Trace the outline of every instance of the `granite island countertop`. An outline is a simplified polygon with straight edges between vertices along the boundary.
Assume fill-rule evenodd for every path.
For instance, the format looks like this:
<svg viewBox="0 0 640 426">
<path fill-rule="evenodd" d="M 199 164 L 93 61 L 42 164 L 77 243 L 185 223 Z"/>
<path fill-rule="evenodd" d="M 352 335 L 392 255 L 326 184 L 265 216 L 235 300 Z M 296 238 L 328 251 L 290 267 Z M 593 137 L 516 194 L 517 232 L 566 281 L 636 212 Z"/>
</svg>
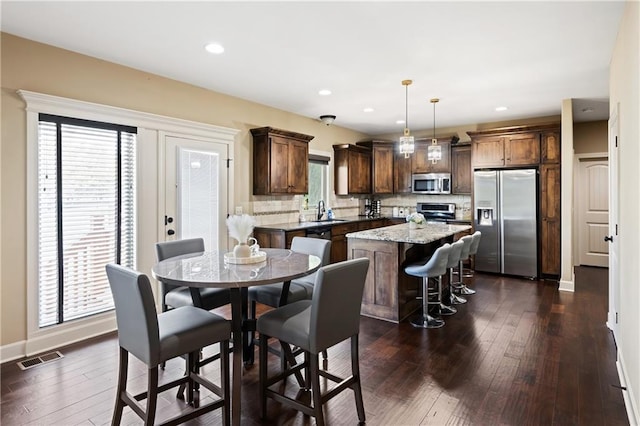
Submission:
<svg viewBox="0 0 640 426">
<path fill-rule="evenodd" d="M 426 223 L 423 228 L 419 228 L 411 229 L 409 223 L 395 225 L 356 232 L 346 234 L 346 238 L 372 240 L 393 242 L 415 244 L 427 244 L 448 237 L 457 233 L 471 229 L 470 225 L 456 225 L 440 223 Z"/>
</svg>

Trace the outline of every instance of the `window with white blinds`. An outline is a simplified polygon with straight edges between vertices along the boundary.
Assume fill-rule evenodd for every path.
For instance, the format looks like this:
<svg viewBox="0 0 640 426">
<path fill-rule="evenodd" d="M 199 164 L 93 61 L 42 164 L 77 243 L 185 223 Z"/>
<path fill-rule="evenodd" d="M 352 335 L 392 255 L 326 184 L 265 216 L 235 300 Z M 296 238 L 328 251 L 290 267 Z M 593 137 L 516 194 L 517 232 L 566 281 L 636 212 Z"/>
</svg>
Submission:
<svg viewBox="0 0 640 426">
<path fill-rule="evenodd" d="M 117 263 L 135 268 L 136 201 L 135 196 L 135 154 L 136 128 L 41 114 L 38 129 L 38 159 L 39 327 L 45 327 L 113 309 L 113 302 L 105 270 L 106 263 Z"/>
</svg>

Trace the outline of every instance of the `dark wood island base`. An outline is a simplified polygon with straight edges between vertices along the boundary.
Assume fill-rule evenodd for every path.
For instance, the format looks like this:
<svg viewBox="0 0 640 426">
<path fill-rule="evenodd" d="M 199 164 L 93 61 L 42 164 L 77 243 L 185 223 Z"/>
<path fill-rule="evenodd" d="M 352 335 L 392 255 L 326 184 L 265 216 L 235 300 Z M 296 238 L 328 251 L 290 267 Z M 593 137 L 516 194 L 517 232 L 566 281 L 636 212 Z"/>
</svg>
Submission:
<svg viewBox="0 0 640 426">
<path fill-rule="evenodd" d="M 405 265 L 427 259 L 442 244 L 453 241 L 454 235 L 469 230 L 470 226 L 462 225 L 429 224 L 422 229 L 410 229 L 408 224 L 403 224 L 348 234 L 348 259 L 366 257 L 370 261 L 362 303 L 361 315 L 397 323 L 407 318 L 421 307 L 420 301 L 416 299 L 421 283 L 419 278 L 410 276 L 404 273 Z"/>
</svg>

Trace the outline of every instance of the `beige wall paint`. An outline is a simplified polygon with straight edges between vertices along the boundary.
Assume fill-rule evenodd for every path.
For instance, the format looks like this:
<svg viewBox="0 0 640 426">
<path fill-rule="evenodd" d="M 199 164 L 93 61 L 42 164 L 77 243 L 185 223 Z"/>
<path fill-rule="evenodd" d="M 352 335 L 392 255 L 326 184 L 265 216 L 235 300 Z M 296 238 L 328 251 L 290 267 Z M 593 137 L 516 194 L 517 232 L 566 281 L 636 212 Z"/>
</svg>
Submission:
<svg viewBox="0 0 640 426">
<path fill-rule="evenodd" d="M 626 375 L 627 395 L 632 403 L 635 418 L 630 418 L 631 425 L 640 423 L 640 309 L 640 288 L 638 281 L 640 270 L 640 251 L 637 246 L 640 235 L 640 171 L 640 85 L 640 3 L 636 1 L 627 1 L 610 66 L 610 104 L 612 109 L 619 105 L 619 271 L 619 333 L 617 344 L 620 363 Z"/>
<path fill-rule="evenodd" d="M 2 294 L 0 309 L 0 346 L 26 340 L 26 137 L 25 104 L 15 92 L 20 89 L 211 124 L 238 129 L 239 133 L 235 139 L 235 203 L 248 205 L 256 198 L 251 195 L 251 137 L 249 129 L 266 125 L 316 136 L 310 144 L 310 149 L 331 152 L 333 144 L 358 141 L 367 138 L 365 135 L 334 125 L 328 127 L 316 120 L 210 91 L 197 87 L 2 33 L 1 38 L 1 121 L 2 125 L 1 168 L 1 251 L 0 290 Z"/>
<path fill-rule="evenodd" d="M 575 154 L 598 153 L 605 153 L 608 149 L 608 125 L 607 121 L 596 121 L 592 122 L 587 122 L 575 123 L 573 127 L 574 137 L 573 145 Z"/>
</svg>

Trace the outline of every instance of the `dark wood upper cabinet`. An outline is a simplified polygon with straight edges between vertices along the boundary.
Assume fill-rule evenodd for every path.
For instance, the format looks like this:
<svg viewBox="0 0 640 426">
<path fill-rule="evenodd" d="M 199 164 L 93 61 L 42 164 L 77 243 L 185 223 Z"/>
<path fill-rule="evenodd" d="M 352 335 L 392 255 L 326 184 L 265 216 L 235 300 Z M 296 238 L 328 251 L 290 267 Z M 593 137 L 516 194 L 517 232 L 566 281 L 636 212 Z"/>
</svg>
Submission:
<svg viewBox="0 0 640 426">
<path fill-rule="evenodd" d="M 349 144 L 342 144 L 340 145 L 333 145 L 334 153 L 334 183 L 336 195 L 359 194 L 367 194 L 371 193 L 371 150 L 367 147 Z"/>
<path fill-rule="evenodd" d="M 267 127 L 250 129 L 253 136 L 253 195 L 292 194 L 306 194 L 308 190 L 308 143 L 312 140 L 313 136 Z"/>
<path fill-rule="evenodd" d="M 471 145 L 459 145 L 451 148 L 452 176 L 452 193 L 457 194 L 471 194 L 472 188 L 472 176 L 471 153 Z"/>
<path fill-rule="evenodd" d="M 371 150 L 371 190 L 373 194 L 393 194 L 394 172 L 394 152 L 396 144 L 390 141 L 381 141 L 373 140 L 369 141 L 358 142 L 357 145 L 366 147 Z"/>
<path fill-rule="evenodd" d="M 547 132 L 543 132 L 541 136 L 541 162 L 544 164 L 556 164 L 560 163 L 560 136 L 559 132 L 555 131 L 551 131 Z"/>
<path fill-rule="evenodd" d="M 474 139 L 472 143 L 472 151 L 473 167 L 478 168 L 529 165 L 537 165 L 540 160 L 540 134 L 514 134 L 516 135 L 491 136 Z"/>
<path fill-rule="evenodd" d="M 422 139 L 416 140 L 414 153 L 412 155 L 412 173 L 451 173 L 451 147 L 450 138 L 440 138 L 437 143 L 441 148 L 442 158 L 435 163 L 435 164 L 428 160 L 428 147 L 432 144 L 431 139 Z"/>
<path fill-rule="evenodd" d="M 412 175 L 412 157 L 405 158 L 405 155 L 396 150 L 394 152 L 394 193 L 398 194 L 407 193 L 411 193 L 412 191 L 411 185 L 412 185 L 411 179 Z"/>
</svg>

